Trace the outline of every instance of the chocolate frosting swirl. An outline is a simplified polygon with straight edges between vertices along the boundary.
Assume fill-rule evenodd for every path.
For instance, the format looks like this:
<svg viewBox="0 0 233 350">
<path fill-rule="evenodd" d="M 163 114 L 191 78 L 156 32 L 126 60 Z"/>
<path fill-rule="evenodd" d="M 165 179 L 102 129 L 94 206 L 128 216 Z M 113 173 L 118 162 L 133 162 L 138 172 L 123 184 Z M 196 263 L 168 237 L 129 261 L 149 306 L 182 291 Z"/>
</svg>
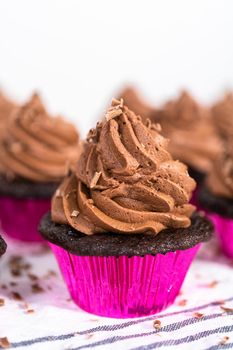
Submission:
<svg viewBox="0 0 233 350">
<path fill-rule="evenodd" d="M 205 108 L 199 105 L 188 93 L 184 91 L 177 100 L 167 102 L 161 110 L 156 114 L 155 119 L 161 123 L 163 134 L 170 139 L 169 150 L 175 159 L 179 159 L 190 166 L 204 173 L 208 171 L 212 165 L 212 161 L 221 153 L 221 142 L 214 127 L 210 112 Z"/>
<path fill-rule="evenodd" d="M 0 148 L 0 154 L 3 167 L 0 171 L 9 178 L 23 178 L 35 182 L 47 182 L 60 181 L 66 175 L 68 168 L 68 163 L 77 160 L 79 151 L 78 142 L 79 144 L 79 137 L 77 132 L 73 125 L 65 121 L 60 117 L 51 117 L 46 111 L 38 95 L 34 94 L 28 102 L 16 111 L 8 121 L 7 126 L 7 130 L 4 137 L 2 146 Z"/>
<path fill-rule="evenodd" d="M 145 125 L 140 118 L 123 105 L 123 101 L 113 100 L 112 105 L 107 111 L 104 122 L 97 123 L 97 127 L 89 132 L 82 154 L 72 174 L 65 179 L 54 196 L 52 203 L 52 220 L 57 223 L 67 223 L 77 230 L 89 235 L 102 232 L 115 232 L 124 234 L 139 233 L 149 233 L 156 234 L 166 228 L 188 227 L 190 223 L 190 217 L 194 210 L 193 206 L 188 203 L 195 185 L 195 181 L 189 177 L 186 166 L 178 161 L 174 161 L 167 150 L 167 140 L 160 135 L 158 125 Z"/>
<path fill-rule="evenodd" d="M 233 94 L 227 94 L 224 99 L 216 104 L 212 109 L 215 122 L 219 132 L 222 138 L 223 147 L 223 151 L 219 158 L 215 160 L 213 168 L 211 172 L 209 172 L 207 180 L 207 185 L 211 192 L 218 196 L 222 196 L 228 198 L 233 198 Z"/>
</svg>

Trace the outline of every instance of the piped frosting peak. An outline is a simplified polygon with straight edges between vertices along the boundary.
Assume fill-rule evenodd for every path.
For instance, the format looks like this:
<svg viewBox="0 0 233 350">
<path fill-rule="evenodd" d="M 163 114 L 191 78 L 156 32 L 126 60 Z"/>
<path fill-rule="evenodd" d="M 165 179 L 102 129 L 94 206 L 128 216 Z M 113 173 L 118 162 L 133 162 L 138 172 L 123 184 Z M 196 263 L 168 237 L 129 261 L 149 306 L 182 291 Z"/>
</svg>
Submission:
<svg viewBox="0 0 233 350">
<path fill-rule="evenodd" d="M 42 182 L 59 181 L 66 175 L 69 163 L 77 160 L 79 149 L 79 137 L 77 132 L 73 125 L 65 121 L 60 117 L 51 117 L 47 112 L 39 96 L 35 93 L 26 104 L 16 110 L 7 123 L 7 128 L 0 151 L 3 169 L 1 170 L 6 176 L 16 178 L 18 177 L 27 179 L 31 181 Z"/>
<path fill-rule="evenodd" d="M 105 119 L 89 132 L 82 154 L 72 173 L 65 179 L 53 198 L 52 207 L 52 217 L 55 222 L 69 224 L 77 230 L 86 234 L 93 234 L 103 232 L 115 232 L 124 234 L 139 233 L 149 233 L 156 234 L 167 227 L 188 227 L 190 223 L 190 217 L 194 209 L 192 205 L 188 203 L 195 185 L 194 180 L 189 177 L 186 166 L 178 161 L 174 161 L 167 150 L 168 141 L 160 134 L 160 126 L 149 123 L 144 124 L 139 116 L 137 116 L 124 105 L 123 100 L 118 101 L 114 99 L 111 106 L 106 112 Z"/>
</svg>

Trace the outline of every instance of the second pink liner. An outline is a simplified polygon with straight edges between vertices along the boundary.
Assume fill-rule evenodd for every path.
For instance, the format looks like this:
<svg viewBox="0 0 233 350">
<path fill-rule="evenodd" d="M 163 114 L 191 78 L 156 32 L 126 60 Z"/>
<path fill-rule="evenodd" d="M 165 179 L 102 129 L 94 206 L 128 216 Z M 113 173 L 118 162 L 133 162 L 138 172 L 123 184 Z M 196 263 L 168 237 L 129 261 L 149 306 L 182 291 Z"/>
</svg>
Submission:
<svg viewBox="0 0 233 350">
<path fill-rule="evenodd" d="M 229 218 L 226 218 L 214 213 L 208 213 L 207 215 L 214 224 L 216 232 L 217 236 L 218 235 L 222 250 L 229 258 L 233 258 L 233 220 Z"/>
<path fill-rule="evenodd" d="M 150 255 L 129 257 L 125 256 L 115 257 L 78 256 L 71 254 L 62 248 L 53 244 L 49 244 L 56 256 L 61 270 L 71 295 L 73 299 L 80 307 L 88 312 L 103 316 L 119 318 L 137 317 L 149 315 L 159 312 L 174 302 L 175 299 L 179 292 L 188 269 L 201 244 L 187 250 L 181 251 L 170 252 L 164 255 L 158 254 L 154 256 Z"/>
<path fill-rule="evenodd" d="M 4 234 L 5 234 L 12 238 L 22 241 L 29 242 L 44 242 L 42 237 L 38 231 L 38 226 L 42 216 L 50 210 L 51 204 L 51 199 L 19 199 L 11 197 L 0 197 L 0 224 L 2 228 Z"/>
</svg>

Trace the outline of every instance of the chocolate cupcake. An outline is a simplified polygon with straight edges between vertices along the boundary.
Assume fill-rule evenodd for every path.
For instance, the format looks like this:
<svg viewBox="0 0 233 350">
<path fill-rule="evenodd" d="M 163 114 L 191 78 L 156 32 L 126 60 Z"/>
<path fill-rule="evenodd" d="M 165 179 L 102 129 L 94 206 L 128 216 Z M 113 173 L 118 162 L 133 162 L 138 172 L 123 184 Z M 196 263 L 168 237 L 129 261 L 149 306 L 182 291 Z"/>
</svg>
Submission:
<svg viewBox="0 0 233 350">
<path fill-rule="evenodd" d="M 0 257 L 5 253 L 7 246 L 5 242 L 1 236 L 0 234 Z"/>
<path fill-rule="evenodd" d="M 215 224 L 217 234 L 218 234 L 223 251 L 231 258 L 233 258 L 233 97 L 229 95 L 213 108 L 214 118 L 215 121 L 223 141 L 223 151 L 220 157 L 215 160 L 212 171 L 210 171 L 200 194 L 200 202 L 203 208 L 207 211 L 209 216 Z"/>
<path fill-rule="evenodd" d="M 177 100 L 172 100 L 166 103 L 157 114 L 156 119 L 161 124 L 163 135 L 171 140 L 168 148 L 174 159 L 178 159 L 188 165 L 190 175 L 195 178 L 198 184 L 202 183 L 207 172 L 211 169 L 212 163 L 219 155 L 221 151 L 221 143 L 212 119 L 210 111 L 206 108 L 200 105 L 185 91 L 183 91 Z"/>
<path fill-rule="evenodd" d="M 47 214 L 41 221 L 40 230 L 44 238 L 49 241 L 57 259 L 73 299 L 80 307 L 89 312 L 110 317 L 135 317 L 151 314 L 160 311 L 172 303 L 179 291 L 189 266 L 202 242 L 209 240 L 213 228 L 208 220 L 195 211 L 195 207 L 188 203 L 196 182 L 189 176 L 186 166 L 178 161 L 174 161 L 167 150 L 167 141 L 159 132 L 159 127 L 154 125 L 146 126 L 138 116 L 124 106 L 123 101 L 113 100 L 112 105 L 108 110 L 103 121 L 90 131 L 85 142 L 83 152 L 72 173 L 67 176 L 53 197 L 51 214 Z"/>
<path fill-rule="evenodd" d="M 0 147 L 0 157 L 1 161 L 0 176 L 0 218 L 3 229 L 5 233 L 14 238 L 27 241 L 34 241 L 41 240 L 41 236 L 38 234 L 37 227 L 40 219 L 43 214 L 50 209 L 50 204 L 51 198 L 55 190 L 68 171 L 69 163 L 77 160 L 80 152 L 79 143 L 79 137 L 77 132 L 73 125 L 65 121 L 60 117 L 51 117 L 45 109 L 38 95 L 35 94 L 26 104 L 16 110 L 14 114 L 8 119 L 5 132 Z"/>
</svg>

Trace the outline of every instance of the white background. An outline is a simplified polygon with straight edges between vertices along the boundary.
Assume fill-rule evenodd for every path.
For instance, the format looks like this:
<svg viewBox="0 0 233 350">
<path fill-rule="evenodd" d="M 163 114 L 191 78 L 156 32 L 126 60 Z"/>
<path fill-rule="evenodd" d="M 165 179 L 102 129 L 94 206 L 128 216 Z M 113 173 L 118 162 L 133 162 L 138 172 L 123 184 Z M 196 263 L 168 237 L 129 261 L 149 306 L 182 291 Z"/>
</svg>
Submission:
<svg viewBox="0 0 233 350">
<path fill-rule="evenodd" d="M 201 100 L 209 103 L 225 90 L 233 87 L 233 0 L 146 0 L 142 1 L 132 0 L 91 0 L 0 0 L 0 84 L 7 92 L 20 101 L 24 101 L 34 89 L 39 89 L 51 111 L 64 113 L 67 118 L 76 122 L 84 135 L 89 127 L 93 126 L 98 117 L 102 114 L 107 102 L 124 83 L 135 83 L 153 103 L 158 103 L 175 94 L 181 87 L 187 87 Z"/>
</svg>

